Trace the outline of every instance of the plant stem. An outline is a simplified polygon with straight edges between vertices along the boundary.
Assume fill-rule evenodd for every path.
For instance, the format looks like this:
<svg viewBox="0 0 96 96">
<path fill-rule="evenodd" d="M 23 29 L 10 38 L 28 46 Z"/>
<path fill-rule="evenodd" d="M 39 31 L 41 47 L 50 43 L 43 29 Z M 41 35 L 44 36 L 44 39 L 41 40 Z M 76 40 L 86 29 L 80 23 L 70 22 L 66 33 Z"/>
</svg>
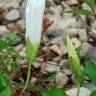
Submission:
<svg viewBox="0 0 96 96">
<path fill-rule="evenodd" d="M 77 90 L 77 96 L 79 96 L 80 92 L 80 83 L 78 81 L 77 86 L 78 89 Z"/>
<path fill-rule="evenodd" d="M 28 86 L 30 78 L 31 72 L 31 67 L 32 61 L 30 61 L 28 67 L 28 71 L 26 83 L 22 91 L 23 94 L 24 92 Z"/>
</svg>

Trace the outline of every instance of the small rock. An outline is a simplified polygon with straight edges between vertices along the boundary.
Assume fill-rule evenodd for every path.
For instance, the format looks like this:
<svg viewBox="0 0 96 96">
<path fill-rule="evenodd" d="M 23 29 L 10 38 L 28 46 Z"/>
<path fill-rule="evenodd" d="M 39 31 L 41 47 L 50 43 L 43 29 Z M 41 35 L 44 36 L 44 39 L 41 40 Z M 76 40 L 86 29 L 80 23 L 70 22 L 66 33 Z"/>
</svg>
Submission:
<svg viewBox="0 0 96 96">
<path fill-rule="evenodd" d="M 63 31 L 65 31 L 65 33 L 71 37 L 76 37 L 78 34 L 78 29 L 74 28 L 67 28 Z"/>
<path fill-rule="evenodd" d="M 80 89 L 80 93 L 79 96 L 90 96 L 91 92 L 86 88 L 85 87 L 81 87 Z M 77 90 L 79 89 L 75 88 L 72 88 L 74 89 L 71 89 L 67 91 L 66 92 L 68 96 L 77 96 Z"/>
<path fill-rule="evenodd" d="M 55 14 L 61 14 L 62 10 L 63 10 L 61 5 L 54 7 L 50 7 L 49 10 L 50 13 Z"/>
<path fill-rule="evenodd" d="M 62 60 L 61 56 L 58 56 L 52 59 L 54 60 L 51 61 L 56 62 L 60 62 Z"/>
<path fill-rule="evenodd" d="M 91 27 L 95 29 L 96 27 L 96 20 L 91 23 Z"/>
<path fill-rule="evenodd" d="M 23 1 L 21 0 L 13 0 L 19 4 Z"/>
<path fill-rule="evenodd" d="M 78 39 L 74 37 L 74 38 L 71 39 L 75 47 L 75 48 L 79 48 L 81 45 L 81 41 Z"/>
<path fill-rule="evenodd" d="M 58 45 L 52 45 L 50 48 L 52 51 L 61 56 L 62 56 L 62 52 Z"/>
<path fill-rule="evenodd" d="M 47 30 L 47 32 L 50 32 L 52 34 L 51 32 L 55 30 L 56 28 L 57 30 L 58 22 L 59 22 L 61 18 L 60 15 L 48 15 L 48 17 L 49 21 L 53 21 L 54 22 Z"/>
<path fill-rule="evenodd" d="M 74 17 L 67 19 L 62 18 L 59 22 L 57 28 L 59 29 L 63 29 L 64 30 L 66 28 L 76 27 L 77 26 L 76 22 L 77 22 L 76 18 L 72 18 Z"/>
<path fill-rule="evenodd" d="M 8 34 L 8 30 L 6 26 L 2 25 L 1 27 L 0 25 L 0 36 L 2 36 L 6 34 L 7 32 Z"/>
<path fill-rule="evenodd" d="M 20 14 L 19 10 L 15 9 L 13 9 L 8 12 L 7 13 L 5 17 L 6 20 L 10 21 L 14 21 L 20 18 Z"/>
<path fill-rule="evenodd" d="M 58 74 L 57 72 L 56 79 L 56 86 L 60 88 L 64 87 L 65 83 L 66 85 L 68 81 L 68 77 L 63 73 L 59 72 Z"/>
<path fill-rule="evenodd" d="M 61 69 L 65 68 L 69 68 L 68 59 L 64 59 L 60 61 L 62 62 L 59 63 L 60 68 L 63 68 Z"/>
<path fill-rule="evenodd" d="M 37 69 L 40 68 L 43 62 L 43 59 L 36 59 L 38 60 L 34 61 L 32 65 L 33 65 L 33 67 Z"/>
<path fill-rule="evenodd" d="M 60 67 L 56 64 L 58 63 L 50 62 L 48 62 L 48 64 L 43 64 L 42 68 L 44 68 L 44 69 L 43 73 L 47 73 L 45 72 L 52 73 L 56 73 L 60 71 Z"/>
<path fill-rule="evenodd" d="M 46 6 L 49 7 L 54 6 L 54 1 L 52 0 L 46 0 Z"/>
<path fill-rule="evenodd" d="M 27 59 L 20 59 L 22 58 L 16 60 L 16 64 L 20 65 L 24 65 L 28 64 L 28 63 Z"/>
<path fill-rule="evenodd" d="M 63 36 L 59 36 L 55 38 L 51 41 L 49 42 L 52 44 L 60 44 L 58 43 L 64 40 Z"/>
<path fill-rule="evenodd" d="M 64 73 L 68 76 L 72 75 L 72 70 L 68 69 L 65 69 L 64 67 Z"/>
<path fill-rule="evenodd" d="M 16 9 L 19 8 L 19 4 L 15 1 L 13 1 L 11 2 L 6 4 L 5 7 L 7 9 L 12 8 Z"/>
<path fill-rule="evenodd" d="M 67 4 L 70 5 L 75 5 L 79 3 L 78 0 L 66 0 Z"/>
<path fill-rule="evenodd" d="M 37 79 L 36 77 L 32 77 L 30 81 L 33 85 L 36 83 Z"/>
<path fill-rule="evenodd" d="M 23 29 L 21 30 L 25 30 L 26 26 L 26 24 L 24 20 L 19 20 L 18 22 L 17 20 L 17 25 L 21 25 L 19 26 Z"/>
<path fill-rule="evenodd" d="M 80 29 L 79 32 L 79 37 L 82 42 L 86 42 L 88 40 L 87 33 L 86 29 Z"/>
<path fill-rule="evenodd" d="M 91 45 L 89 43 L 85 42 L 81 45 L 81 47 L 80 56 L 83 57 L 83 56 L 86 57 L 91 47 Z"/>
<path fill-rule="evenodd" d="M 59 45 L 62 52 L 62 55 L 66 55 L 68 53 L 66 45 L 65 46 L 64 41 L 60 41 L 62 42 L 59 42 Z"/>
<path fill-rule="evenodd" d="M 20 51 L 19 54 L 21 57 L 26 58 L 26 53 L 24 51 Z"/>
<path fill-rule="evenodd" d="M 92 28 L 91 31 L 91 33 L 95 35 L 96 37 L 96 29 Z"/>
<path fill-rule="evenodd" d="M 21 44 L 17 46 L 16 45 L 15 49 L 17 52 L 22 51 L 24 47 L 24 46 L 25 45 Z"/>
</svg>

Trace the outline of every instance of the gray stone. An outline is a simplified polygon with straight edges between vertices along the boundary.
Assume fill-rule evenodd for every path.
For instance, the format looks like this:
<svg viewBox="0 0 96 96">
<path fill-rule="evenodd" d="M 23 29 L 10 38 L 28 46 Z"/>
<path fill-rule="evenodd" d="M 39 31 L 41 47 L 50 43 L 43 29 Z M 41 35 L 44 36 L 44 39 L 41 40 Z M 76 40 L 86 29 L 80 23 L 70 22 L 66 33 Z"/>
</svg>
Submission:
<svg viewBox="0 0 96 96">
<path fill-rule="evenodd" d="M 66 0 L 66 3 L 69 5 L 74 5 L 79 3 L 78 0 Z"/>
<path fill-rule="evenodd" d="M 25 31 L 26 25 L 26 24 L 25 20 L 18 20 L 17 23 L 18 26 L 19 24 L 23 31 L 24 29 Z"/>
<path fill-rule="evenodd" d="M 80 88 L 80 92 L 79 96 L 90 96 L 91 92 L 91 91 L 84 87 L 82 87 Z M 66 92 L 68 96 L 77 96 L 77 90 L 79 89 L 75 88 L 72 88 L 74 89 L 71 89 L 67 91 Z"/>
<path fill-rule="evenodd" d="M 81 42 L 77 37 L 76 39 L 75 37 L 71 39 L 76 49 L 77 48 L 81 47 Z"/>
<path fill-rule="evenodd" d="M 19 4 L 15 1 L 12 1 L 8 3 L 5 5 L 6 10 L 7 9 L 12 8 L 17 8 L 15 9 L 19 8 Z"/>
<path fill-rule="evenodd" d="M 66 28 L 64 31 L 65 33 L 71 37 L 74 37 L 78 35 L 78 30 L 79 29 L 75 28 L 71 27 L 73 28 Z"/>
<path fill-rule="evenodd" d="M 79 37 L 82 42 L 86 42 L 88 39 L 87 34 L 87 30 L 85 29 L 79 29 Z"/>
<path fill-rule="evenodd" d="M 61 69 L 66 68 L 68 69 L 69 68 L 68 59 L 64 59 L 60 61 L 62 62 L 59 63 L 60 68 L 63 68 Z"/>
<path fill-rule="evenodd" d="M 64 44 L 64 40 L 63 40 L 59 42 L 59 45 L 62 52 L 62 55 L 66 55 L 68 53 L 66 45 Z"/>
<path fill-rule="evenodd" d="M 60 71 L 60 67 L 56 64 L 58 63 L 52 62 L 48 62 L 48 64 L 46 64 L 44 63 L 42 67 L 43 69 L 43 73 L 47 73 L 45 72 L 52 73 L 56 73 Z"/>
<path fill-rule="evenodd" d="M 33 67 L 37 69 L 41 67 L 43 63 L 43 59 L 41 58 L 42 59 L 37 59 L 33 62 L 32 66 L 33 64 Z"/>
<path fill-rule="evenodd" d="M 60 15 L 62 11 L 63 10 L 61 5 L 59 5 L 55 7 L 50 7 L 49 10 L 50 13 L 53 14 L 59 14 Z"/>
<path fill-rule="evenodd" d="M 50 46 L 50 49 L 54 52 L 60 56 L 62 56 L 63 55 L 61 50 L 59 46 L 57 45 L 54 45 Z"/>
<path fill-rule="evenodd" d="M 63 73 L 59 72 L 58 74 L 57 72 L 56 79 L 56 86 L 60 88 L 64 87 L 65 83 L 66 85 L 68 81 L 68 77 Z"/>
<path fill-rule="evenodd" d="M 0 36 L 2 36 L 6 34 L 7 32 L 8 34 L 8 30 L 6 26 L 5 25 L 1 25 L 3 26 L 0 26 Z"/>
<path fill-rule="evenodd" d="M 14 21 L 20 18 L 20 14 L 19 10 L 15 9 L 13 9 L 6 13 L 6 17 L 5 15 L 6 20 L 10 21 Z"/>
</svg>

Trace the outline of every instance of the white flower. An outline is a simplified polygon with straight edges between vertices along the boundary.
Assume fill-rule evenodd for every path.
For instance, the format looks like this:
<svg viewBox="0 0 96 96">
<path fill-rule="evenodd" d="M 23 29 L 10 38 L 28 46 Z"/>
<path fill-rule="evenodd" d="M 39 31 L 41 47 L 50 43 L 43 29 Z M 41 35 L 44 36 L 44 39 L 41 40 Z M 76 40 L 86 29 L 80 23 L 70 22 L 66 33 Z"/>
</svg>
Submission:
<svg viewBox="0 0 96 96">
<path fill-rule="evenodd" d="M 39 45 L 41 37 L 42 27 L 43 19 L 45 4 L 45 0 L 28 0 L 27 6 L 26 9 L 26 41 L 28 38 L 31 42 L 33 46 L 38 45 Z"/>
</svg>

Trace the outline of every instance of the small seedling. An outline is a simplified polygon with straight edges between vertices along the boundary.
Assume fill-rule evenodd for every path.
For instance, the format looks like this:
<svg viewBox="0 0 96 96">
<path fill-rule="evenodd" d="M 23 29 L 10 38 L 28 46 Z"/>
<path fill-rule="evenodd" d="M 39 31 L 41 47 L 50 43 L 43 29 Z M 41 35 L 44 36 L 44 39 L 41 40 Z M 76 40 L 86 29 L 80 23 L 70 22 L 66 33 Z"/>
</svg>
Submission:
<svg viewBox="0 0 96 96">
<path fill-rule="evenodd" d="M 70 36 L 66 36 L 67 43 L 68 55 L 70 66 L 76 78 L 76 84 L 78 88 L 77 96 L 79 96 L 80 88 L 80 79 L 82 75 L 82 71 L 80 65 L 80 60 L 78 54 L 76 52 L 75 47 L 74 47 L 72 42 L 70 38 L 68 37 Z"/>
</svg>

